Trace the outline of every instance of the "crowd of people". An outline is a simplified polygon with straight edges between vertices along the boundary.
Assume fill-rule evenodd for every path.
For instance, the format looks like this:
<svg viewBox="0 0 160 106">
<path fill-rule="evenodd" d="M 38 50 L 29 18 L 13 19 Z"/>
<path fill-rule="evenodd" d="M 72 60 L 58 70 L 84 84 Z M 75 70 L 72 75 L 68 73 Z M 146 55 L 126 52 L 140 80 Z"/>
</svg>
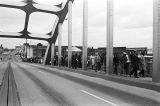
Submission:
<svg viewBox="0 0 160 106">
<path fill-rule="evenodd" d="M 129 76 L 131 77 L 132 75 L 136 78 L 140 77 L 138 76 L 145 77 L 146 65 L 145 56 L 144 58 L 145 54 L 144 52 L 138 54 L 136 51 L 132 51 L 132 52 L 127 54 L 126 52 L 119 53 L 115 53 L 113 57 L 113 74 L 118 75 Z M 89 66 L 96 71 L 106 71 L 106 56 L 105 54 L 101 54 L 101 55 L 97 53 L 96 55 L 91 55 L 88 60 L 89 64 L 88 66 Z"/>
<path fill-rule="evenodd" d="M 145 75 L 146 68 L 146 64 L 144 55 L 146 55 L 142 52 L 141 54 L 137 54 L 136 51 L 131 52 L 130 54 L 128 54 L 124 52 L 123 53 L 119 55 L 120 54 L 115 54 L 113 60 L 114 69 L 113 73 L 116 74 L 118 74 L 118 67 L 120 67 L 120 69 L 119 74 L 121 75 L 130 76 L 130 78 L 133 74 L 135 78 L 138 78 L 138 76 L 144 77 Z"/>
<path fill-rule="evenodd" d="M 103 70 L 102 68 L 103 66 L 106 67 L 106 64 L 105 64 L 106 63 L 106 58 L 105 55 L 102 54 L 101 55 L 97 53 L 95 55 L 91 55 L 91 56 L 90 55 L 88 60 L 88 65 L 91 69 L 95 70 L 97 72 L 97 71 Z M 106 70 L 104 70 L 105 72 Z M 104 69 L 106 69 L 104 68 Z"/>
<path fill-rule="evenodd" d="M 129 76 L 131 77 L 132 75 L 136 78 L 140 77 L 138 76 L 145 77 L 146 65 L 145 59 L 144 55 L 146 55 L 142 52 L 143 53 L 139 54 L 135 51 L 134 51 L 130 53 L 123 52 L 121 53 L 115 53 L 113 56 L 113 74 L 118 75 Z M 101 53 L 95 53 L 95 55 L 91 54 L 93 55 L 88 56 L 87 61 L 87 67 L 93 70 L 95 70 L 95 72 L 103 71 L 106 72 L 106 55 L 105 53 L 99 54 Z M 72 55 L 71 66 L 73 69 L 82 68 L 82 55 L 80 54 L 76 54 L 76 53 Z M 61 66 L 68 67 L 68 56 L 66 55 L 61 57 Z M 55 55 L 54 60 L 54 65 L 58 65 L 58 57 L 59 56 Z"/>
<path fill-rule="evenodd" d="M 72 57 L 72 61 L 71 59 L 72 63 L 71 61 L 72 65 L 71 63 L 72 68 L 76 69 L 77 68 L 82 68 L 82 56 L 77 54 L 73 54 Z M 61 59 L 61 66 L 68 67 L 68 56 L 66 55 L 64 56 L 62 56 Z M 58 57 L 57 54 L 54 58 L 54 65 L 58 65 Z"/>
</svg>

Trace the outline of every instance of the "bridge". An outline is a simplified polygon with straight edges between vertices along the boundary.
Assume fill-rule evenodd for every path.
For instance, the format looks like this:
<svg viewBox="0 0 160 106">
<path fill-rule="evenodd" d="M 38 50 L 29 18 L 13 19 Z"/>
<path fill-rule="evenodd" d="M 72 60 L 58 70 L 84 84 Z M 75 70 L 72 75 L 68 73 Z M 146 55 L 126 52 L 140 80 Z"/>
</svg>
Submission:
<svg viewBox="0 0 160 106">
<path fill-rule="evenodd" d="M 153 8 L 154 12 L 153 21 L 153 64 L 152 81 L 144 78 L 143 80 L 139 79 L 117 76 L 113 76 L 113 16 L 114 18 L 113 10 L 114 12 L 113 5 L 114 5 L 113 0 L 107 0 L 107 5 L 106 14 L 107 18 L 106 29 L 106 37 L 107 35 L 106 44 L 106 73 L 96 73 L 91 70 L 87 68 L 88 26 L 88 0 L 83 0 L 83 39 L 82 62 L 82 69 L 71 69 L 72 65 L 72 6 L 75 0 L 66 0 L 62 1 L 58 4 L 52 5 L 48 7 L 33 0 L 14 1 L 10 1 L 0 0 L 0 7 L 6 8 L 10 11 L 14 10 L 23 12 L 25 14 L 24 18 L 24 28 L 22 28 L 22 31 L 16 32 L 4 32 L 0 31 L 0 37 L 11 38 L 19 38 L 41 40 L 47 41 L 48 45 L 45 53 L 45 57 L 42 65 L 38 64 L 21 62 L 21 58 L 17 57 L 12 53 L 6 54 L 2 56 L 2 60 L 0 63 L 1 76 L 0 103 L 4 106 L 21 106 L 19 105 L 48 106 L 56 105 L 65 106 L 73 106 L 78 105 L 82 106 L 86 105 L 91 106 L 93 105 L 98 106 L 112 106 L 144 105 L 160 105 L 160 100 L 158 99 L 160 96 L 160 69 L 159 62 L 160 64 L 159 31 L 159 8 L 159 4 L 160 0 L 154 0 L 154 4 Z M 50 31 L 42 34 L 35 32 L 30 28 L 31 18 L 34 15 L 38 15 L 39 12 L 45 15 L 55 16 L 55 20 Z M 68 19 L 68 67 L 61 67 L 62 35 L 62 26 L 66 18 L 68 13 L 67 21 Z M 55 48 L 55 42 L 58 41 L 58 67 L 54 66 Z M 48 64 L 51 62 L 51 65 Z"/>
</svg>

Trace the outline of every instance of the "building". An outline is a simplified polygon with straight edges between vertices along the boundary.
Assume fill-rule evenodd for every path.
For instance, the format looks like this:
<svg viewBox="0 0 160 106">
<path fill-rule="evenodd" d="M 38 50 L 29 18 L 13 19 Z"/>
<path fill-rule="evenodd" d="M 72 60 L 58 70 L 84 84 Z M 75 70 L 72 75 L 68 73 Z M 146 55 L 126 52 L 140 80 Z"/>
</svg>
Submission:
<svg viewBox="0 0 160 106">
<path fill-rule="evenodd" d="M 39 43 L 36 45 L 29 45 L 29 43 L 26 44 L 25 42 L 23 45 L 17 46 L 15 47 L 16 53 L 16 55 L 20 55 L 22 58 L 43 58 L 44 57 L 47 46 L 45 46 L 40 43 Z"/>
<path fill-rule="evenodd" d="M 20 56 L 24 56 L 24 49 L 23 45 L 19 45 L 21 46 L 15 46 L 15 51 L 16 53 L 15 54 Z"/>
<path fill-rule="evenodd" d="M 26 54 L 27 58 L 43 58 L 44 57 L 47 46 L 45 46 L 40 43 L 36 44 L 38 45 L 28 45 L 30 44 L 25 45 L 25 48 L 24 53 Z"/>
<path fill-rule="evenodd" d="M 147 54 L 147 47 L 138 47 L 136 48 L 126 48 L 126 52 L 129 53 L 133 51 L 135 51 L 139 54 L 143 53 L 141 52 L 145 53 L 146 56 Z"/>
<path fill-rule="evenodd" d="M 113 50 L 114 55 L 115 53 L 119 53 L 126 52 L 126 47 L 114 47 Z M 97 49 L 96 52 L 97 52 L 101 54 L 107 53 L 106 52 L 106 47 L 101 47 Z"/>
<path fill-rule="evenodd" d="M 82 54 L 82 46 L 72 46 L 72 54 L 76 53 L 81 54 Z M 62 46 L 62 47 L 61 51 L 62 49 L 61 53 L 62 51 L 62 56 L 68 55 L 68 46 Z M 58 46 L 55 46 L 55 55 L 58 55 Z"/>
</svg>

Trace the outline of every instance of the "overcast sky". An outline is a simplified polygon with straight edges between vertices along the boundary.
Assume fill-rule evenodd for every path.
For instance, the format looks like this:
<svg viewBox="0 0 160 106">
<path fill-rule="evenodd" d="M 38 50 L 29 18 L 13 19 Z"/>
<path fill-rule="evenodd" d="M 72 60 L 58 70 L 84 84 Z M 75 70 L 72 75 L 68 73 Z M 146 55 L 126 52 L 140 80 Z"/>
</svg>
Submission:
<svg viewBox="0 0 160 106">
<path fill-rule="evenodd" d="M 152 31 L 153 27 L 152 23 L 153 19 L 153 0 L 114 0 L 114 46 L 138 47 L 147 47 L 151 48 L 152 46 L 152 39 L 153 33 Z M 101 47 L 102 47 L 106 46 L 106 0 L 87 0 L 89 1 L 88 6 L 89 4 L 89 19 L 88 46 Z M 24 21 L 24 14 L 26 14 L 21 11 L 18 11 L 17 14 L 13 14 L 17 12 L 14 10 L 10 12 L 9 13 L 7 9 L 0 8 L 0 30 L 6 31 L 7 30 L 13 31 L 14 30 L 18 31 L 22 29 Z M 82 45 L 82 15 L 83 5 L 82 7 L 83 0 L 76 0 L 73 4 L 73 45 Z M 32 16 L 30 31 L 36 32 L 41 31 L 41 33 L 45 33 L 49 31 L 52 27 L 53 21 L 56 18 L 52 15 L 39 15 L 44 18 L 42 19 L 36 19 L 40 17 L 37 17 L 34 13 Z M 25 42 L 25 40 L 19 39 L 12 39 L 0 38 L 0 43 L 4 45 L 4 47 L 14 48 L 15 45 L 19 45 Z M 67 34 L 68 36 L 67 27 L 67 21 L 65 21 L 63 25 L 63 29 L 62 36 L 63 42 L 62 40 L 63 45 L 67 45 Z M 47 0 L 35 0 L 41 3 L 48 3 L 50 4 L 55 0 L 50 0 L 47 2 Z M 34 44 L 40 41 L 28 41 L 33 44 Z M 42 27 L 37 27 L 39 26 L 44 26 Z M 56 2 L 59 3 L 59 1 Z M 42 20 L 45 19 L 45 21 Z M 33 20 L 38 20 L 36 21 Z"/>
</svg>

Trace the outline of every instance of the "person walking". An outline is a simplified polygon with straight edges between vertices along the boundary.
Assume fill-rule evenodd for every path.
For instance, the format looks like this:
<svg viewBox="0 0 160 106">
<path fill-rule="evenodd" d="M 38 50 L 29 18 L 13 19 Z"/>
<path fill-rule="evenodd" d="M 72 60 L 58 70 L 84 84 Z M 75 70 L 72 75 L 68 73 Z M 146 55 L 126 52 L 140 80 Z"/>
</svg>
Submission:
<svg viewBox="0 0 160 106">
<path fill-rule="evenodd" d="M 145 53 L 143 52 L 142 51 L 140 58 L 141 69 L 139 73 L 140 76 L 144 77 L 144 73 L 146 70 L 146 65 L 145 56 L 144 58 Z"/>
<path fill-rule="evenodd" d="M 101 68 L 101 59 L 98 53 L 97 52 L 95 59 L 96 72 L 100 70 Z"/>
<path fill-rule="evenodd" d="M 123 52 L 120 57 L 120 64 L 121 68 L 120 75 L 124 75 L 126 71 L 125 72 L 125 67 L 127 59 L 126 54 L 127 53 Z"/>
<path fill-rule="evenodd" d="M 116 74 L 118 74 L 117 70 L 119 63 L 119 59 L 117 54 L 115 54 L 113 60 L 114 69 L 113 73 Z"/>
<path fill-rule="evenodd" d="M 66 54 L 65 59 L 65 66 L 68 67 L 68 56 Z"/>
<path fill-rule="evenodd" d="M 75 54 L 76 55 L 72 55 L 72 68 L 75 69 L 77 68 L 77 55 Z"/>
<path fill-rule="evenodd" d="M 79 55 L 78 54 L 77 61 L 78 68 L 82 68 L 82 57 L 83 56 Z"/>
<path fill-rule="evenodd" d="M 94 69 L 95 61 L 95 56 L 91 55 L 90 57 L 91 63 L 91 68 Z"/>
<path fill-rule="evenodd" d="M 129 70 L 130 60 L 129 56 L 126 52 L 125 54 L 126 58 L 126 61 L 124 65 L 125 74 L 128 75 L 129 74 Z"/>
<path fill-rule="evenodd" d="M 138 78 L 137 73 L 138 68 L 139 70 L 139 64 L 138 66 L 139 62 L 139 59 L 136 53 L 136 51 L 133 51 L 132 55 L 131 53 L 131 62 L 133 70 L 129 73 L 130 78 L 131 76 L 134 72 L 134 77 L 137 78 Z"/>
</svg>

